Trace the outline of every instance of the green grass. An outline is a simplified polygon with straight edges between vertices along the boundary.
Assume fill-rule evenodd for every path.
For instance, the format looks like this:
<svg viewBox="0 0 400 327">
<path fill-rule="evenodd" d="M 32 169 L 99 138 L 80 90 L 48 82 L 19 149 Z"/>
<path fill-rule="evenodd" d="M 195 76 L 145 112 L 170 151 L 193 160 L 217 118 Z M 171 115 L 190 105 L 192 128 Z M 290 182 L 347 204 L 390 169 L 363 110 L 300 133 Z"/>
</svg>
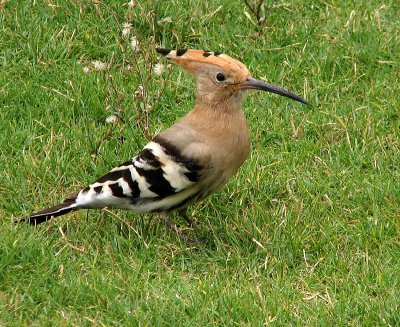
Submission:
<svg viewBox="0 0 400 327">
<path fill-rule="evenodd" d="M 246 17 L 244 1 L 142 1 L 132 10 L 117 1 L 96 6 L 90 1 L 1 1 L 0 13 L 0 326 L 162 325 L 181 326 L 235 325 L 244 326 L 333 325 L 400 326 L 400 148 L 400 6 L 398 1 L 314 1 L 267 1 L 265 8 L 266 24 L 262 30 Z M 275 95 L 255 93 L 245 101 L 244 108 L 252 132 L 252 153 L 238 174 L 219 192 L 191 209 L 190 213 L 199 221 L 207 243 L 202 246 L 188 246 L 154 217 L 119 211 L 81 211 L 36 228 L 13 224 L 13 219 L 56 203 L 135 154 L 146 142 L 146 138 L 169 126 L 194 105 L 193 80 L 176 67 L 170 67 L 162 78 L 153 74 L 152 65 L 161 61 L 153 50 L 156 45 L 174 48 L 188 47 L 222 51 L 244 62 L 255 77 L 286 87 L 306 97 L 313 105 L 306 107 Z M 123 22 L 132 22 L 132 34 L 140 41 L 141 53 L 132 54 L 128 39 L 120 37 Z M 96 59 L 110 64 L 108 71 L 95 71 L 90 63 Z M 134 93 L 142 81 L 146 86 L 146 103 Z M 115 112 L 120 117 L 118 125 L 106 124 L 105 119 Z M 143 107 L 149 111 L 149 129 L 145 128 Z M 157 24 L 164 17 L 171 17 L 172 23 Z M 83 67 L 92 67 L 87 75 Z"/>
</svg>

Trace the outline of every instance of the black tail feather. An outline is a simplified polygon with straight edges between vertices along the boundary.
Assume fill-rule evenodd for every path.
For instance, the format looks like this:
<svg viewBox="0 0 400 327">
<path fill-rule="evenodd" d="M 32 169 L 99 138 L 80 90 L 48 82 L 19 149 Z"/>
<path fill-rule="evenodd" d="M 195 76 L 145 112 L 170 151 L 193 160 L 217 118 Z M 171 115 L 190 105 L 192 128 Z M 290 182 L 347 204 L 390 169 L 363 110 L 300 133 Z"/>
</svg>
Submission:
<svg viewBox="0 0 400 327">
<path fill-rule="evenodd" d="M 79 207 L 74 206 L 76 197 L 79 192 L 72 194 L 62 203 L 53 207 L 49 208 L 36 212 L 32 213 L 28 218 L 17 221 L 20 223 L 28 221 L 30 225 L 37 225 L 45 222 L 55 217 L 57 217 L 79 209 Z"/>
<path fill-rule="evenodd" d="M 32 225 L 37 225 L 45 222 L 55 217 L 57 217 L 68 213 L 77 209 L 74 207 L 70 208 L 71 204 L 72 203 L 62 203 L 62 204 L 31 214 L 29 218 L 29 223 Z"/>
</svg>

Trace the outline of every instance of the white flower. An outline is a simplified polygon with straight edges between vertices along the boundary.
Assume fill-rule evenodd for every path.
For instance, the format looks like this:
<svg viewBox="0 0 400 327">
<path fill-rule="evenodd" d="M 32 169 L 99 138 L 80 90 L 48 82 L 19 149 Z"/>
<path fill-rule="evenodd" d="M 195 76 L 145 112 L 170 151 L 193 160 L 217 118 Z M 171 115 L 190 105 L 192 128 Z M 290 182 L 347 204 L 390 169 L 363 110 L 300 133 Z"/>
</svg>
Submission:
<svg viewBox="0 0 400 327">
<path fill-rule="evenodd" d="M 83 67 L 83 71 L 86 75 L 87 74 L 90 72 L 90 68 L 88 66 L 84 66 L 86 67 Z"/>
<path fill-rule="evenodd" d="M 131 39 L 130 44 L 131 47 L 134 52 L 138 52 L 139 50 L 139 43 L 135 36 L 134 35 Z"/>
<path fill-rule="evenodd" d="M 91 62 L 95 70 L 100 71 L 106 70 L 107 68 L 106 64 L 99 60 L 96 60 Z"/>
<path fill-rule="evenodd" d="M 132 71 L 133 69 L 134 68 L 130 65 L 127 65 L 126 68 L 127 71 Z"/>
<path fill-rule="evenodd" d="M 135 98 L 139 96 L 144 97 L 145 93 L 144 95 L 144 89 L 142 85 L 139 85 L 137 89 L 134 93 L 134 98 Z"/>
<path fill-rule="evenodd" d="M 166 17 L 156 22 L 160 25 L 162 25 L 166 23 L 172 23 L 172 19 L 169 15 L 168 17 Z"/>
<path fill-rule="evenodd" d="M 105 121 L 106 123 L 113 124 L 117 124 L 118 122 L 118 117 L 116 115 L 112 114 L 113 115 L 108 116 Z"/>
<path fill-rule="evenodd" d="M 123 22 L 122 28 L 123 26 L 122 35 L 123 37 L 128 36 L 130 34 L 132 26 L 132 24 L 125 22 L 124 24 Z"/>
<path fill-rule="evenodd" d="M 129 9 L 133 9 L 136 5 L 136 1 L 132 0 L 127 4 Z"/>
<path fill-rule="evenodd" d="M 163 74 L 165 70 L 165 66 L 161 63 L 157 63 L 156 65 L 155 63 L 153 70 L 154 68 L 154 72 L 157 76 L 161 76 Z"/>
</svg>

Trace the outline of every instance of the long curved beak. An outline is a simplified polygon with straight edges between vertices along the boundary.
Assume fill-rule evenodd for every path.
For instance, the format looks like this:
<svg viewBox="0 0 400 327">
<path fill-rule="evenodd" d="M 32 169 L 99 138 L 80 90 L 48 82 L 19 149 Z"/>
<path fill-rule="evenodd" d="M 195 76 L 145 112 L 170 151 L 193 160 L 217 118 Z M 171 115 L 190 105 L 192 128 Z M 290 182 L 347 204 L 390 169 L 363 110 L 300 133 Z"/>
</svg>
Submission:
<svg viewBox="0 0 400 327">
<path fill-rule="evenodd" d="M 297 95 L 281 87 L 273 85 L 253 78 L 252 77 L 248 77 L 246 81 L 243 84 L 243 89 L 256 89 L 274 93 L 281 95 L 302 103 L 307 104 L 308 104 L 308 101 Z"/>
</svg>

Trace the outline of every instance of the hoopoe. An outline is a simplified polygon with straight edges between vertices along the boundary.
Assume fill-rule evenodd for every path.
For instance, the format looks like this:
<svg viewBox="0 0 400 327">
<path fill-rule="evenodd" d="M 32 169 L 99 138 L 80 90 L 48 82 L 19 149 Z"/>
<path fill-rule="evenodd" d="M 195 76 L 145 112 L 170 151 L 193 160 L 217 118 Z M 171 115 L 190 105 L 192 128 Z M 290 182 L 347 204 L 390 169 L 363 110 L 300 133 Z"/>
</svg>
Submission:
<svg viewBox="0 0 400 327">
<path fill-rule="evenodd" d="M 184 214 L 187 207 L 194 202 L 202 200 L 220 188 L 231 178 L 244 162 L 250 152 L 250 139 L 248 126 L 241 107 L 242 99 L 247 90 L 262 90 L 278 94 L 306 104 L 303 98 L 285 89 L 252 78 L 246 66 L 240 62 L 224 54 L 209 51 L 180 49 L 176 50 L 157 48 L 156 51 L 167 59 L 194 75 L 196 79 L 196 104 L 192 110 L 172 126 L 154 137 L 137 156 L 115 168 L 89 186 L 67 197 L 62 204 L 31 214 L 28 220 L 31 224 L 39 224 L 61 215 L 80 209 L 102 208 L 106 207 L 131 210 L 139 213 L 179 211 L 190 222 L 189 218 Z"/>
</svg>

